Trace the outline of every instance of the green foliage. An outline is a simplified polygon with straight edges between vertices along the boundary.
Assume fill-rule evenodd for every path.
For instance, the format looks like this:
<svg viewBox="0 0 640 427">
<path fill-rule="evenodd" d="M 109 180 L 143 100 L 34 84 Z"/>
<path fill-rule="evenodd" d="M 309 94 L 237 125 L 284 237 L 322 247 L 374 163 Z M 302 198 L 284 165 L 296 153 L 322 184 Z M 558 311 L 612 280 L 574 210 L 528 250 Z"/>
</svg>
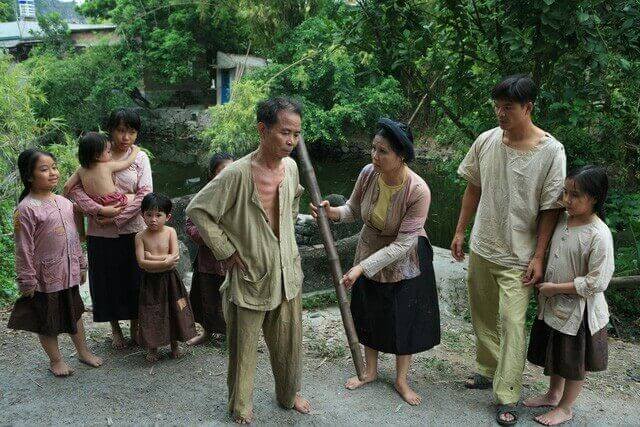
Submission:
<svg viewBox="0 0 640 427">
<path fill-rule="evenodd" d="M 15 261 L 14 256 L 13 226 L 12 215 L 14 206 L 12 200 L 6 199 L 0 202 L 0 253 L 2 253 L 2 257 L 0 257 L 0 306 L 17 298 L 18 294 L 14 279 L 15 275 L 14 268 Z"/>
<path fill-rule="evenodd" d="M 0 22 L 10 22 L 16 20 L 15 9 L 15 0 L 0 0 Z"/>
<path fill-rule="evenodd" d="M 49 53 L 45 53 L 31 57 L 25 63 L 29 69 L 31 83 L 47 98 L 34 103 L 37 116 L 45 118 L 62 117 L 74 133 L 99 129 L 105 116 L 114 108 L 133 105 L 127 94 L 139 81 L 139 69 L 121 61 L 118 48 L 105 45 L 100 45 L 64 59 L 60 59 Z"/>
<path fill-rule="evenodd" d="M 33 35 L 38 37 L 42 42 L 36 49 L 34 53 L 41 52 L 49 52 L 59 57 L 64 57 L 73 52 L 74 47 L 71 37 L 71 32 L 67 23 L 57 12 L 46 14 L 41 14 L 37 15 L 38 24 L 41 30 Z"/>
</svg>

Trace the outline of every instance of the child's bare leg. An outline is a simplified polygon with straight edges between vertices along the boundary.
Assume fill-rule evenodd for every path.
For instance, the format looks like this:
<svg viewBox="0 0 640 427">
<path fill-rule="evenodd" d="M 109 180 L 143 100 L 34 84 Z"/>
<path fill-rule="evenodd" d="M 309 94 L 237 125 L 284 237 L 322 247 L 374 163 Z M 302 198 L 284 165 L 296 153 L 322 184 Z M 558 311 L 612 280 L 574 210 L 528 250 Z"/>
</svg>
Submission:
<svg viewBox="0 0 640 427">
<path fill-rule="evenodd" d="M 413 406 L 421 404 L 421 396 L 416 393 L 408 384 L 408 373 L 411 360 L 411 355 L 396 355 L 396 380 L 394 386 L 396 390 L 406 402 Z"/>
<path fill-rule="evenodd" d="M 110 322 L 112 333 L 112 344 L 115 349 L 125 349 L 126 345 L 120 325 L 118 321 L 112 321 Z"/>
<path fill-rule="evenodd" d="M 180 357 L 184 354 L 181 351 L 178 341 L 171 341 L 171 357 L 175 359 Z"/>
<path fill-rule="evenodd" d="M 159 360 L 159 355 L 157 349 L 158 348 L 149 348 L 147 352 L 146 359 L 148 361 L 152 363 L 153 363 Z"/>
<path fill-rule="evenodd" d="M 65 363 L 59 349 L 57 336 L 48 336 L 39 334 L 38 337 L 43 349 L 49 358 L 50 360 L 50 366 L 49 370 L 57 377 L 62 377 L 70 375 L 75 371 Z"/>
<path fill-rule="evenodd" d="M 212 334 L 205 329 L 202 330 L 204 331 L 193 338 L 187 341 L 186 344 L 190 346 L 193 346 L 207 343 L 211 338 Z"/>
<path fill-rule="evenodd" d="M 349 378 L 344 386 L 349 390 L 353 390 L 373 381 L 377 378 L 377 373 L 378 351 L 370 348 L 364 345 L 365 355 L 365 362 L 366 364 L 365 369 L 364 380 L 361 381 L 357 376 Z"/>
<path fill-rule="evenodd" d="M 523 404 L 528 407 L 557 406 L 562 397 L 565 384 L 564 378 L 553 374 L 550 378 L 550 385 L 547 393 L 530 398 L 524 401 Z"/>
<path fill-rule="evenodd" d="M 565 380 L 564 387 L 564 391 L 557 407 L 550 411 L 534 418 L 538 422 L 544 425 L 553 426 L 569 421 L 573 418 L 573 413 L 572 408 L 583 387 L 584 380 L 579 381 Z"/>
<path fill-rule="evenodd" d="M 83 363 L 92 367 L 97 367 L 101 366 L 103 362 L 102 358 L 95 355 L 91 352 L 87 346 L 85 336 L 85 332 L 82 318 L 77 321 L 77 327 L 78 333 L 70 335 L 78 354 L 78 360 Z"/>
</svg>

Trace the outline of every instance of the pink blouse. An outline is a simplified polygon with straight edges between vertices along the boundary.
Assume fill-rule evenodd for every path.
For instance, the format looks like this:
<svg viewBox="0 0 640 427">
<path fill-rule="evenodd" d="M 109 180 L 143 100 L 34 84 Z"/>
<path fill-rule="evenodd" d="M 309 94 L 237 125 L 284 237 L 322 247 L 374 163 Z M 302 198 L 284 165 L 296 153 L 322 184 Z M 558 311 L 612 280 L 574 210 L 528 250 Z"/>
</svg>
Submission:
<svg viewBox="0 0 640 427">
<path fill-rule="evenodd" d="M 198 272 L 209 274 L 216 274 L 220 276 L 226 276 L 226 270 L 222 262 L 215 259 L 213 254 L 200 235 L 197 228 L 190 218 L 187 218 L 185 227 L 186 233 L 198 246 L 198 253 L 197 258 Z"/>
<path fill-rule="evenodd" d="M 15 259 L 16 263 L 17 280 L 21 291 L 29 291 L 34 290 L 45 293 L 52 293 L 79 285 L 81 278 L 81 270 L 86 270 L 87 264 L 82 252 L 79 238 L 74 220 L 73 204 L 64 197 L 55 194 L 53 200 L 41 200 L 28 195 L 18 205 L 14 214 Z"/>
<path fill-rule="evenodd" d="M 427 236 L 424 228 L 430 204 L 431 194 L 428 186 L 422 178 L 409 169 L 406 181 L 403 188 L 394 193 L 390 201 L 384 228 L 380 230 L 376 229 L 371 222 L 371 216 L 379 195 L 378 174 L 371 163 L 362 169 L 351 196 L 345 205 L 338 207 L 340 217 L 339 221 L 349 222 L 361 217 L 364 223 L 356 251 L 354 265 L 362 265 L 365 276 L 375 281 L 387 283 L 409 279 L 419 276 L 420 272 L 417 250 L 418 237 Z"/>
<path fill-rule="evenodd" d="M 132 165 L 127 169 L 113 174 L 115 184 L 118 191 L 125 194 L 135 194 L 135 198 L 128 204 L 115 219 L 115 223 L 101 226 L 95 220 L 102 206 L 89 197 L 80 184 L 72 188 L 69 195 L 78 205 L 88 218 L 88 226 L 87 235 L 100 237 L 115 238 L 123 234 L 136 233 L 146 228 L 140 212 L 141 202 L 145 195 L 153 191 L 152 174 L 149 159 L 146 153 L 140 151 Z M 131 152 L 129 148 L 127 155 Z"/>
</svg>

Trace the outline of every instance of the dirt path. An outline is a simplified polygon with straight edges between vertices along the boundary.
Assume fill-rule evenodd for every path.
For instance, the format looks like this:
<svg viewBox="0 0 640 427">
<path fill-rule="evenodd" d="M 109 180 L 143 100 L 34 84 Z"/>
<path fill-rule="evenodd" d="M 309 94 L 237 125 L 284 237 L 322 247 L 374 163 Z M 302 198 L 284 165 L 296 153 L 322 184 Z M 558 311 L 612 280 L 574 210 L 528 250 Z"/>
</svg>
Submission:
<svg viewBox="0 0 640 427">
<path fill-rule="evenodd" d="M 193 349 L 177 362 L 166 357 L 152 367 L 146 363 L 140 347 L 117 352 L 110 348 L 106 325 L 90 323 L 90 314 L 85 315 L 90 347 L 107 361 L 101 369 L 92 369 L 78 363 L 68 336 L 61 339 L 63 352 L 76 372 L 71 378 L 56 379 L 47 372 L 47 364 L 35 337 L 31 334 L 6 330 L 7 312 L 0 314 L 0 424 L 30 425 L 37 424 L 217 424 L 230 422 L 226 412 L 226 359 L 223 347 L 211 345 Z M 460 381 L 473 367 L 473 342 L 468 323 L 446 318 L 443 327 L 443 343 L 434 350 L 419 355 L 413 364 L 411 376 L 416 389 L 424 398 L 420 407 L 409 407 L 393 392 L 394 359 L 388 355 L 383 356 L 379 381 L 357 391 L 348 391 L 343 388 L 344 381 L 353 371 L 344 342 L 336 307 L 305 313 L 305 354 L 302 392 L 314 405 L 313 415 L 304 416 L 276 407 L 267 353 L 263 344 L 259 359 L 254 398 L 257 420 L 269 423 L 334 424 L 377 423 L 490 425 L 493 415 L 489 392 L 472 392 L 464 390 Z M 592 375 L 578 405 L 574 424 L 640 425 L 640 383 L 632 380 L 630 374 L 640 375 L 640 346 L 611 340 L 611 369 L 605 373 Z M 527 396 L 544 387 L 544 379 L 537 370 L 528 366 L 525 377 Z M 524 411 L 521 415 L 525 425 L 532 425 L 531 415 L 537 412 Z"/>
</svg>

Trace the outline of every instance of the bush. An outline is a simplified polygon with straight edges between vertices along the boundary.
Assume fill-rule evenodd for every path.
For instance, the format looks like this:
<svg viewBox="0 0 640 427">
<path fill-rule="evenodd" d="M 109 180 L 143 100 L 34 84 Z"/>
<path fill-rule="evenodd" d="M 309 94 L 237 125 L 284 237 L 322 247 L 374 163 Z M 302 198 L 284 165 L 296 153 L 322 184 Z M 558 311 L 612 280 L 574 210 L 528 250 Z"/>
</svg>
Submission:
<svg viewBox="0 0 640 427">
<path fill-rule="evenodd" d="M 63 119 L 75 135 L 83 131 L 98 131 L 103 123 L 103 119 L 114 108 L 133 105 L 128 93 L 135 87 L 139 80 L 137 67 L 121 62 L 118 48 L 105 45 L 101 45 L 61 60 L 51 53 L 44 53 L 32 57 L 25 62 L 30 72 L 30 82 L 45 96 L 34 104 L 36 116 L 47 119 L 58 117 Z"/>
</svg>

